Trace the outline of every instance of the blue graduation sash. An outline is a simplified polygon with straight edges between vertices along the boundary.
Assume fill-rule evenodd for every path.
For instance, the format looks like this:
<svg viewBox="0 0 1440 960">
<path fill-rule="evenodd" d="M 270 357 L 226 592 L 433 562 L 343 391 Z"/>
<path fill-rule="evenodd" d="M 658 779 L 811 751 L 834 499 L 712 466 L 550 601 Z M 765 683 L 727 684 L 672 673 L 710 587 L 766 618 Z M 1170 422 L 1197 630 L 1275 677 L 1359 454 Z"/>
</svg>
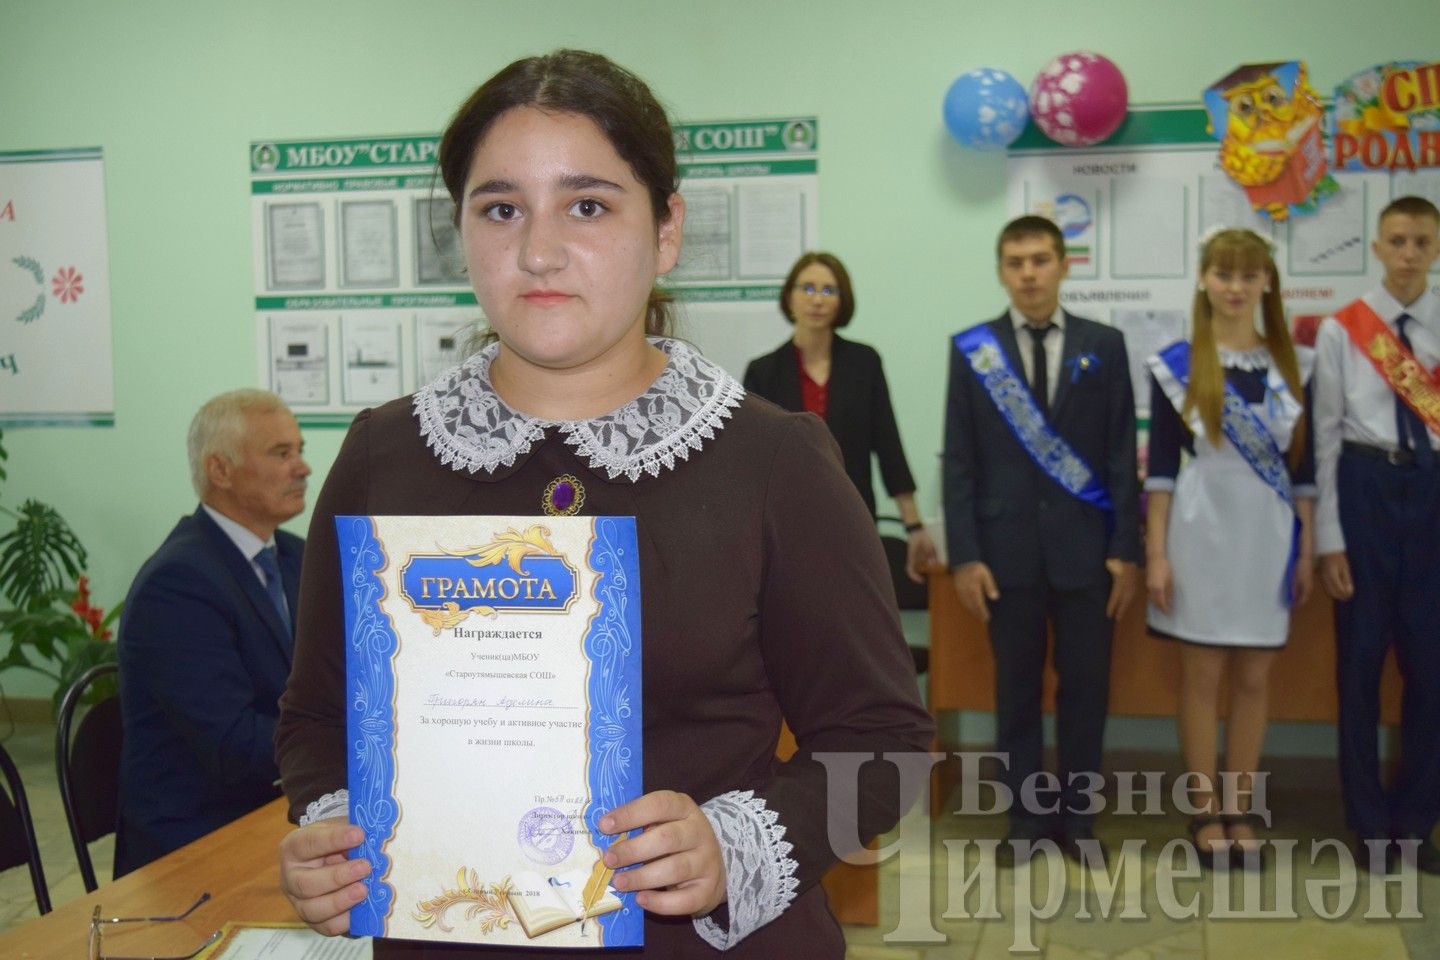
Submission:
<svg viewBox="0 0 1440 960">
<path fill-rule="evenodd" d="M 1227 380 L 1224 385 L 1221 418 L 1222 433 L 1261 480 L 1274 491 L 1291 510 L 1293 518 L 1291 547 L 1285 577 L 1282 583 L 1282 600 L 1287 607 L 1293 605 L 1293 575 L 1298 556 L 1300 525 L 1288 466 L 1271 431 Z M 1190 345 L 1188 341 L 1180 341 L 1160 351 L 1157 356 L 1183 390 L 1187 389 L 1190 370 Z M 1182 408 L 1167 394 L 1178 414 Z"/>
<path fill-rule="evenodd" d="M 1093 470 L 1054 430 L 1040 410 L 1023 378 L 1014 372 L 989 325 L 983 324 L 955 335 L 953 341 L 968 363 L 1003 419 L 1037 466 L 1068 493 L 1086 503 L 1103 511 L 1109 521 L 1113 516 L 1113 505 L 1107 490 L 1099 483 Z"/>
</svg>

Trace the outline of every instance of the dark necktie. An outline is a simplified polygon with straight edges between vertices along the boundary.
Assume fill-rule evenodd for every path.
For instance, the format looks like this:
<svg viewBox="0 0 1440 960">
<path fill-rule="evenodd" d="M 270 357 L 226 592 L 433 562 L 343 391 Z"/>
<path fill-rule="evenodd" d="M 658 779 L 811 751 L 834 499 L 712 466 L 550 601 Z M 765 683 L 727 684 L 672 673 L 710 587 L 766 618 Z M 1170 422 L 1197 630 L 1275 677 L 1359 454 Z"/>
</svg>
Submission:
<svg viewBox="0 0 1440 960">
<path fill-rule="evenodd" d="M 1401 450 L 1411 449 L 1415 452 L 1416 463 L 1422 467 L 1432 466 L 1435 459 L 1425 424 L 1409 405 L 1397 393 L 1395 399 L 1398 445 Z M 1397 319 L 1396 324 L 1398 336 L 1402 344 L 1413 354 L 1413 346 L 1406 330 L 1407 325 L 1414 320 L 1410 315 L 1402 313 Z"/>
<path fill-rule="evenodd" d="M 293 635 L 293 628 L 285 596 L 275 547 L 268 546 L 261 549 L 255 556 L 255 562 L 264 574 L 266 591 L 275 607 L 282 623 L 285 627 L 287 635 Z"/>
<path fill-rule="evenodd" d="M 1048 323 L 1039 327 L 1028 324 L 1024 327 L 1032 339 L 1032 390 L 1041 412 L 1048 417 L 1049 413 L 1048 388 L 1048 375 L 1045 346 L 1045 337 L 1054 326 Z"/>
</svg>

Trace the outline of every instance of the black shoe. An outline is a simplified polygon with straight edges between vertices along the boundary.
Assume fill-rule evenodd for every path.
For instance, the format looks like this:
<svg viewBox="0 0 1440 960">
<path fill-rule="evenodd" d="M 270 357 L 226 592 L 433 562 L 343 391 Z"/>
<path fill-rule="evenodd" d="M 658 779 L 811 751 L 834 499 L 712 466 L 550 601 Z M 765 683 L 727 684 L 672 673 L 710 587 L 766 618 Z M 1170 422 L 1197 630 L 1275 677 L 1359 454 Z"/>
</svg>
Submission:
<svg viewBox="0 0 1440 960">
<path fill-rule="evenodd" d="M 1427 838 L 1410 835 L 1401 837 L 1387 847 L 1391 851 L 1387 860 L 1391 862 L 1392 869 L 1397 862 L 1408 868 L 1413 864 L 1419 871 L 1433 875 L 1440 874 L 1440 849 Z"/>
<path fill-rule="evenodd" d="M 1059 840 L 1060 849 L 1066 858 L 1078 864 L 1105 869 L 1109 864 L 1109 853 L 1104 844 L 1097 838 L 1089 827 L 1081 827 L 1064 832 Z"/>
<path fill-rule="evenodd" d="M 1044 831 L 1036 827 L 1012 825 L 1007 836 L 996 849 L 996 866 L 1003 868 L 1010 868 L 1027 863 L 1033 856 L 1037 845 L 1051 839 Z"/>
</svg>

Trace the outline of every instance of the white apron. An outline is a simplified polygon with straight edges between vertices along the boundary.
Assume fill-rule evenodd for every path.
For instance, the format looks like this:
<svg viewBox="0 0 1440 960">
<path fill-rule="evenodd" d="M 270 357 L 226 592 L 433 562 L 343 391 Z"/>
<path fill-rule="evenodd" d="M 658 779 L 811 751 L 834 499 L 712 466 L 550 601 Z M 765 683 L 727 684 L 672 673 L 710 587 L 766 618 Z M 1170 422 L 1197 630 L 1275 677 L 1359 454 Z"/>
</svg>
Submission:
<svg viewBox="0 0 1440 960">
<path fill-rule="evenodd" d="M 1173 575 L 1174 597 L 1170 615 L 1150 604 L 1146 620 L 1152 629 L 1183 640 L 1217 646 L 1276 648 L 1284 645 L 1288 632 L 1290 611 L 1282 601 L 1282 587 L 1288 563 L 1294 518 L 1291 508 L 1267 485 L 1226 438 L 1216 447 L 1207 438 L 1198 415 L 1193 414 L 1187 424 L 1195 436 L 1195 455 L 1184 460 L 1175 481 L 1167 534 L 1167 549 Z M 1221 357 L 1244 369 L 1268 368 L 1266 398 L 1250 408 L 1272 433 L 1280 451 L 1288 451 L 1302 405 L 1291 393 L 1265 349 Z M 1184 389 L 1157 355 L 1146 362 L 1177 412 L 1183 407 Z"/>
</svg>

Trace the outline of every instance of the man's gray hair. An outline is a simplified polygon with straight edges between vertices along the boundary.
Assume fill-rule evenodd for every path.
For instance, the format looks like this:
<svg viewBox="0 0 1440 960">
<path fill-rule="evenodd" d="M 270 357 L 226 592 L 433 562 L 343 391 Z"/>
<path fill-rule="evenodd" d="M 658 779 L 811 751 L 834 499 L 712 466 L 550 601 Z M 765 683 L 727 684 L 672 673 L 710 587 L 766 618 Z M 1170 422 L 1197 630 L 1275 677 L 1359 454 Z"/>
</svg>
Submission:
<svg viewBox="0 0 1440 960">
<path fill-rule="evenodd" d="M 232 464 L 239 464 L 243 457 L 243 445 L 247 412 L 254 411 L 264 413 L 289 410 L 284 401 L 272 392 L 256 389 L 239 389 L 216 396 L 204 404 L 191 421 L 187 436 L 187 451 L 192 483 L 196 494 L 203 500 L 207 493 L 209 485 L 205 467 L 206 458 L 213 454 L 223 456 Z"/>
</svg>

